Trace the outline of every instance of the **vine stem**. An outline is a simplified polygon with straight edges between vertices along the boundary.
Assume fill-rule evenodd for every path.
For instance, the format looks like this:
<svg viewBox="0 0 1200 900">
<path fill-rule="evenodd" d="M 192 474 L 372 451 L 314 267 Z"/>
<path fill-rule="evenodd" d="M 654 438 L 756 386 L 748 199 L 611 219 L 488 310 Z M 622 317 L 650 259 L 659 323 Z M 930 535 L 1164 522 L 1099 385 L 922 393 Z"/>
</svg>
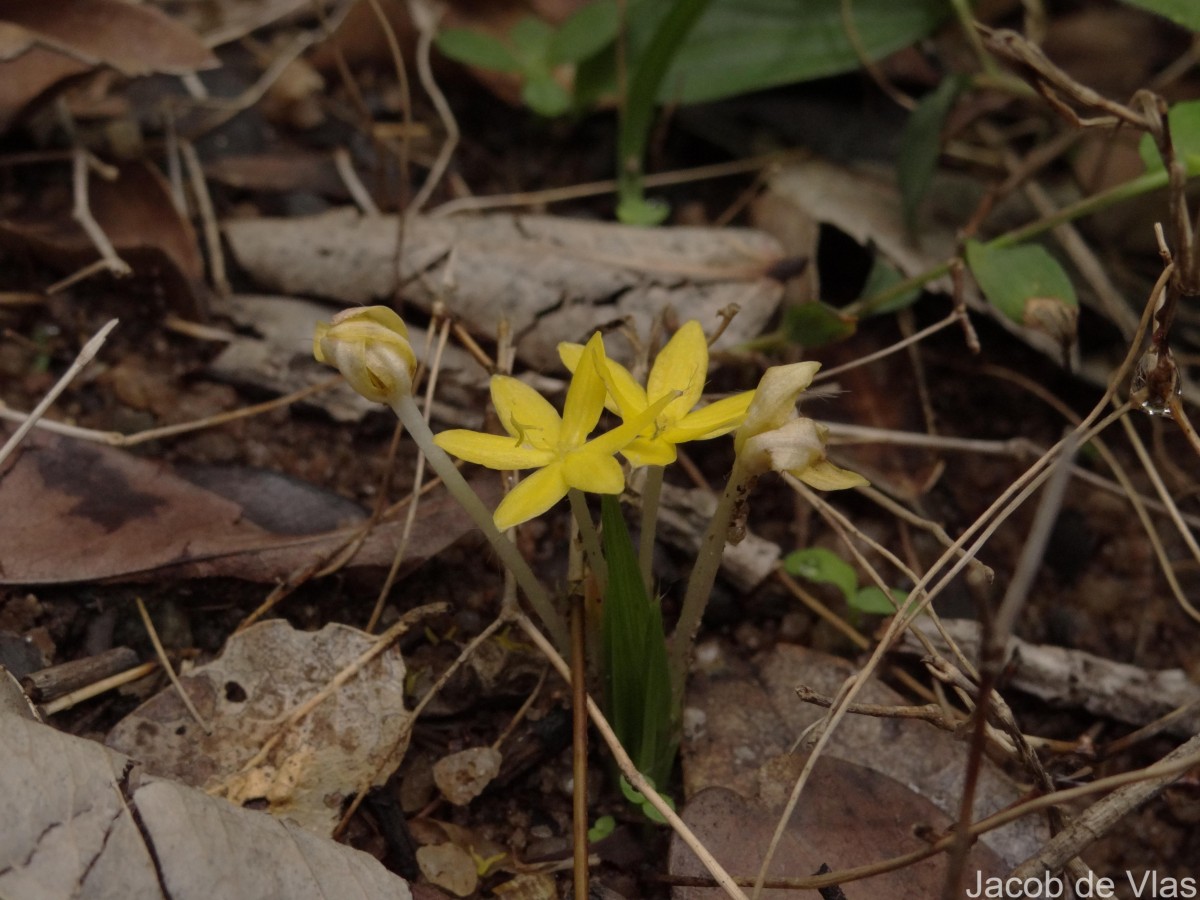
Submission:
<svg viewBox="0 0 1200 900">
<path fill-rule="evenodd" d="M 461 505 L 489 542 L 506 568 L 510 571 L 557 647 L 564 652 L 570 647 L 569 634 L 565 621 L 552 603 L 549 595 L 513 542 L 503 535 L 496 527 L 490 512 L 467 482 L 449 456 L 434 443 L 434 436 L 410 393 L 401 393 L 391 399 L 390 405 L 413 439 L 424 454 L 428 463 L 441 479 L 452 496 Z"/>
</svg>

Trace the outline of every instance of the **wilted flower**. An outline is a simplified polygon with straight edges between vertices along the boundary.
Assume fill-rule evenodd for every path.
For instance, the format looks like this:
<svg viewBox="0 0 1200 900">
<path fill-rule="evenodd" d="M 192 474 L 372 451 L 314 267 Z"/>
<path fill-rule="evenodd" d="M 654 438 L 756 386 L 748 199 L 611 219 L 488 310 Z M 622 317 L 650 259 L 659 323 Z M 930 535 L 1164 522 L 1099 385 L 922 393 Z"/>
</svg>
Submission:
<svg viewBox="0 0 1200 900">
<path fill-rule="evenodd" d="M 409 342 L 407 328 L 395 310 L 382 306 L 351 308 L 338 313 L 327 323 L 318 323 L 315 330 L 313 350 L 315 358 L 338 369 L 353 388 L 367 399 L 378 402 L 391 403 L 398 394 L 411 394 L 413 377 L 417 367 L 417 358 Z"/>
</svg>

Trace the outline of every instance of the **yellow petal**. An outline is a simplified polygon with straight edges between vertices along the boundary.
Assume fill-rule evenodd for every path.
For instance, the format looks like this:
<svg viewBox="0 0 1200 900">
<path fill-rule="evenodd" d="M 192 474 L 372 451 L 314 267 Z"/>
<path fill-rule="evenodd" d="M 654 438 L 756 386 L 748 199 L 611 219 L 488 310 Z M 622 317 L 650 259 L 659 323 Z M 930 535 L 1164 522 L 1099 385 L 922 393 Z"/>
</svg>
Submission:
<svg viewBox="0 0 1200 900">
<path fill-rule="evenodd" d="M 548 510 L 566 495 L 568 487 L 563 477 L 561 463 L 555 462 L 543 468 L 524 479 L 506 495 L 497 508 L 493 517 L 496 527 L 500 530 L 505 530 L 529 520 Z"/>
<path fill-rule="evenodd" d="M 609 393 L 605 401 L 605 408 L 625 418 L 635 415 L 648 405 L 645 391 L 622 364 L 606 357 L 601 374 Z M 574 374 L 584 351 L 583 345 L 563 342 L 558 345 L 559 356 L 567 370 Z"/>
<path fill-rule="evenodd" d="M 668 421 L 675 421 L 687 414 L 700 399 L 707 375 L 708 359 L 708 348 L 702 327 L 697 321 L 691 320 L 684 324 L 660 351 L 648 376 L 646 394 L 649 400 L 656 400 L 676 390 L 681 394 L 664 410 L 663 417 Z"/>
<path fill-rule="evenodd" d="M 605 360 L 602 340 L 598 331 L 590 339 L 570 382 L 565 400 L 559 444 L 566 448 L 574 448 L 582 446 L 590 433 L 594 429 L 603 409 L 607 391 L 600 372 Z"/>
<path fill-rule="evenodd" d="M 624 476 L 620 465 L 612 456 L 599 454 L 585 450 L 579 450 L 567 454 L 563 460 L 562 468 L 564 480 L 572 488 L 590 493 L 603 494 L 618 494 L 624 489 Z"/>
<path fill-rule="evenodd" d="M 654 465 L 665 466 L 674 462 L 678 456 L 675 443 L 660 437 L 655 439 L 637 438 L 620 452 L 633 467 L 638 467 Z"/>
<path fill-rule="evenodd" d="M 584 445 L 584 449 L 607 456 L 612 456 L 621 451 L 650 426 L 665 407 L 674 399 L 674 394 L 664 397 L 632 419 L 626 421 L 621 425 L 593 439 Z"/>
<path fill-rule="evenodd" d="M 859 474 L 839 467 L 825 460 L 821 460 L 800 471 L 792 473 L 799 479 L 814 488 L 825 491 L 844 489 L 869 485 L 868 480 Z"/>
<path fill-rule="evenodd" d="M 508 376 L 496 375 L 491 380 L 491 397 L 502 426 L 520 443 L 539 449 L 555 449 L 559 443 L 562 427 L 562 421 L 554 407 L 534 389 L 520 380 Z"/>
<path fill-rule="evenodd" d="M 793 364 L 768 368 L 762 377 L 747 411 L 746 418 L 738 430 L 735 440 L 735 449 L 740 455 L 743 444 L 751 437 L 780 427 L 797 416 L 795 406 L 800 394 L 808 387 L 821 365 L 815 362 L 802 362 Z"/>
<path fill-rule="evenodd" d="M 748 391 L 730 397 L 724 398 L 706 406 L 692 411 L 678 421 L 667 427 L 661 435 L 663 439 L 672 443 L 679 443 L 694 440 L 704 440 L 726 434 L 735 429 L 744 421 L 747 410 L 754 396 L 754 391 Z"/>
<path fill-rule="evenodd" d="M 498 470 L 517 470 L 544 466 L 554 460 L 554 453 L 548 450 L 518 446 L 512 437 L 484 433 L 461 429 L 453 429 L 436 434 L 433 442 L 448 453 L 462 460 Z"/>
</svg>

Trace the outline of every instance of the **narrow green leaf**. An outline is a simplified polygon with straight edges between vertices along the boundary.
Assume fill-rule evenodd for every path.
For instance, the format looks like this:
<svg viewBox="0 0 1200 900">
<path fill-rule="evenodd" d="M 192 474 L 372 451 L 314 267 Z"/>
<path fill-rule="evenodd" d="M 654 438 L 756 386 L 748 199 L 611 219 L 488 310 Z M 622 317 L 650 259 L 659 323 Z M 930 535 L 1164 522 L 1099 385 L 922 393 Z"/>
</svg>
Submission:
<svg viewBox="0 0 1200 900">
<path fill-rule="evenodd" d="M 862 299 L 881 295 L 906 279 L 904 276 L 887 262 L 881 255 L 877 254 L 873 262 L 861 294 Z M 921 295 L 920 287 L 901 293 L 882 304 L 871 307 L 868 315 L 872 316 L 894 312 L 912 305 Z"/>
<path fill-rule="evenodd" d="M 505 44 L 486 34 L 474 30 L 458 28 L 450 28 L 442 31 L 434 42 L 440 51 L 449 58 L 464 64 L 490 70 L 515 73 L 521 71 L 521 64 Z"/>
<path fill-rule="evenodd" d="M 1168 118 L 1173 147 L 1177 156 L 1183 160 L 1191 175 L 1200 172 L 1200 99 L 1176 103 L 1169 109 Z M 1139 151 L 1147 172 L 1161 171 L 1164 167 L 1164 163 L 1152 138 L 1148 134 L 1143 136 L 1139 144 Z"/>
<path fill-rule="evenodd" d="M 561 25 L 552 37 L 548 50 L 548 58 L 551 64 L 580 62 L 593 56 L 615 40 L 620 24 L 620 10 L 615 0 L 596 0 L 581 8 Z"/>
<path fill-rule="evenodd" d="M 1123 0 L 1127 4 L 1141 8 L 1157 14 L 1193 31 L 1200 31 L 1200 4 L 1193 0 Z"/>
<path fill-rule="evenodd" d="M 951 76 L 942 80 L 938 87 L 923 98 L 909 117 L 902 134 L 897 162 L 897 173 L 905 222 L 910 232 L 916 232 L 916 217 L 920 202 L 924 197 L 932 180 L 941 151 L 941 133 L 945 120 L 968 81 L 965 76 Z"/>
<path fill-rule="evenodd" d="M 818 301 L 814 301 L 785 308 L 781 327 L 788 340 L 808 348 L 818 348 L 844 339 L 856 333 L 857 319 L 845 315 L 833 307 Z"/>
<path fill-rule="evenodd" d="M 657 784 L 667 784 L 678 745 L 677 716 L 671 708 L 666 637 L 659 605 L 648 598 L 631 541 L 616 496 L 602 496 L 603 546 L 609 575 L 602 616 L 602 639 L 608 704 L 613 728 L 638 769 Z"/>
<path fill-rule="evenodd" d="M 1070 278 L 1060 264 L 1042 246 L 1030 244 L 998 248 L 975 241 L 968 241 L 966 251 L 968 266 L 989 302 L 1014 322 L 1047 334 L 1065 348 L 1074 342 L 1078 315 L 1078 304 Z"/>
<path fill-rule="evenodd" d="M 874 585 L 861 588 L 855 593 L 849 604 L 853 608 L 867 614 L 880 615 L 890 615 L 896 612 L 896 608 L 892 604 L 885 593 Z M 892 593 L 898 605 L 902 606 L 908 596 L 908 592 L 897 589 L 892 589 Z"/>
<path fill-rule="evenodd" d="M 819 547 L 813 547 L 791 552 L 783 560 L 784 569 L 790 574 L 815 582 L 833 584 L 841 591 L 849 604 L 857 593 L 858 582 L 856 573 L 850 565 L 830 550 Z"/>
</svg>

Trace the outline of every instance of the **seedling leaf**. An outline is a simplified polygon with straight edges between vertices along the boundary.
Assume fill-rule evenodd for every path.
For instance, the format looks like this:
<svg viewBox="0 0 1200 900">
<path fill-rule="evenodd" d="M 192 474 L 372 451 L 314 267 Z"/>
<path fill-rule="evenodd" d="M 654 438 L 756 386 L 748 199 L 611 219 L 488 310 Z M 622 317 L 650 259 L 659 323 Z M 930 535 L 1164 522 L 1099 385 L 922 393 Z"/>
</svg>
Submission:
<svg viewBox="0 0 1200 900">
<path fill-rule="evenodd" d="M 784 333 L 789 340 L 808 348 L 819 347 L 842 340 L 854 334 L 857 324 L 857 319 L 843 314 L 835 308 L 818 301 L 814 301 L 790 307 L 785 310 L 782 325 Z"/>
<path fill-rule="evenodd" d="M 1178 157 L 1182 158 L 1190 174 L 1200 173 L 1200 99 L 1176 104 L 1169 109 L 1168 119 L 1173 147 Z M 1161 171 L 1164 167 L 1163 161 L 1151 136 L 1147 134 L 1142 137 L 1139 146 L 1139 151 L 1147 172 Z"/>
<path fill-rule="evenodd" d="M 522 88 L 521 96 L 524 103 L 533 111 L 548 118 L 562 115 L 570 110 L 572 102 L 570 94 L 549 74 L 541 74 L 534 76 L 529 76 Z"/>
<path fill-rule="evenodd" d="M 904 280 L 904 276 L 884 260 L 881 256 L 877 255 L 874 260 L 861 293 L 862 299 L 879 295 Z M 879 315 L 894 312 L 912 305 L 920 297 L 921 291 L 918 287 L 898 295 L 885 303 L 871 307 L 868 315 Z"/>
<path fill-rule="evenodd" d="M 450 28 L 442 31 L 438 36 L 435 43 L 439 50 L 447 57 L 463 64 L 485 69 L 514 73 L 521 71 L 521 64 L 509 49 L 500 41 L 484 33 L 470 29 Z"/>
<path fill-rule="evenodd" d="M 616 0 L 597 0 L 580 9 L 563 23 L 552 37 L 548 50 L 548 59 L 552 64 L 580 62 L 593 56 L 614 41 L 620 25 L 620 13 Z"/>
<path fill-rule="evenodd" d="M 790 574 L 815 582 L 833 584 L 841 591 L 849 604 L 856 595 L 858 583 L 856 573 L 850 565 L 830 550 L 818 546 L 792 552 L 785 557 L 783 563 L 785 570 Z"/>
<path fill-rule="evenodd" d="M 897 609 L 882 590 L 875 586 L 868 586 L 859 589 L 850 601 L 850 606 L 866 614 L 879 615 L 893 615 Z M 897 589 L 891 589 L 897 605 L 902 606 L 908 596 L 908 592 Z"/>
<path fill-rule="evenodd" d="M 936 89 L 924 97 L 909 117 L 902 134 L 897 164 L 897 174 L 905 223 L 911 232 L 915 232 L 917 211 L 932 179 L 941 150 L 941 133 L 943 125 L 957 98 L 968 82 L 965 76 L 952 76 L 944 79 Z"/>
<path fill-rule="evenodd" d="M 1123 0 L 1127 4 L 1141 8 L 1157 14 L 1193 31 L 1200 32 L 1200 6 L 1193 0 Z"/>
<path fill-rule="evenodd" d="M 1069 277 L 1063 267 L 1040 245 L 1022 245 L 1014 247 L 995 247 L 975 241 L 969 241 L 966 248 L 967 261 L 972 273 L 989 302 L 1015 323 L 1047 333 L 1065 347 L 1074 341 L 1078 311 L 1077 299 Z"/>
</svg>

